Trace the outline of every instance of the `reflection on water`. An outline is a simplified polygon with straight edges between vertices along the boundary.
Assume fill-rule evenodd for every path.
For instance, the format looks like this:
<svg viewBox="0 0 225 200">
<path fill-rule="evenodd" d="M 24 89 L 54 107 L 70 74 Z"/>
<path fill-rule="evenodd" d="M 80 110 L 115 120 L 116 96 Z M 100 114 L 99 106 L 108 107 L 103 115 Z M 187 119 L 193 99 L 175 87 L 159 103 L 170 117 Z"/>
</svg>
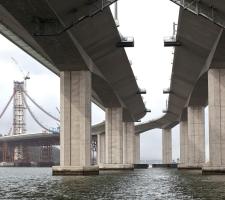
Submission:
<svg viewBox="0 0 225 200">
<path fill-rule="evenodd" d="M 52 177 L 50 168 L 0 168 L 0 199 L 8 200 L 15 199 L 21 199 L 26 200 L 30 199 L 41 200 L 52 199 L 50 200 L 71 199 L 80 200 L 85 199 L 112 200 L 116 199 L 140 200 L 138 199 L 157 200 L 163 199 L 170 200 L 183 199 L 181 200 L 198 199 L 217 200 L 225 199 L 225 176 L 202 176 L 200 172 L 192 171 L 178 171 L 175 169 L 158 169 L 136 170 L 129 172 L 106 172 L 102 173 L 98 176 L 74 177 Z"/>
</svg>

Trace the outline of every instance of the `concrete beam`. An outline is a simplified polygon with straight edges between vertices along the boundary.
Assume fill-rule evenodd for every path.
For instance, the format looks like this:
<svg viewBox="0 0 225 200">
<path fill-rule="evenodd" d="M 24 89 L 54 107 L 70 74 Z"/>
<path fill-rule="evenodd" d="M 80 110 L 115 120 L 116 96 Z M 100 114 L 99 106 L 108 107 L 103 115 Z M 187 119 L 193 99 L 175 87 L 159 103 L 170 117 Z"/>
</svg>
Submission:
<svg viewBox="0 0 225 200">
<path fill-rule="evenodd" d="M 25 1 L 18 2 L 12 5 L 7 1 L 2 1 L 0 7 L 0 31 L 9 39 L 34 57 L 59 76 L 59 72 L 69 70 L 73 71 L 88 70 L 92 72 L 93 99 L 100 105 L 107 107 L 124 107 L 127 112 L 125 121 L 133 120 L 137 120 L 141 118 L 145 115 L 145 107 L 141 95 L 137 95 L 138 86 L 133 73 L 131 69 L 130 64 L 124 49 L 116 47 L 116 44 L 121 38 L 116 26 L 114 19 L 109 8 L 104 9 L 101 13 L 90 19 L 77 24 L 76 28 L 69 29 L 58 37 L 54 36 L 48 37 L 38 35 L 36 30 L 40 25 L 45 27 L 40 28 L 55 29 L 48 23 L 59 25 L 59 29 L 64 28 L 71 23 L 71 17 L 75 20 L 80 18 L 79 14 L 84 14 L 84 10 L 89 15 L 91 11 L 89 5 L 86 5 L 85 1 L 76 1 L 68 0 L 66 4 L 60 1 L 56 3 L 48 2 L 35 2 L 31 5 Z M 70 13 L 71 7 L 77 8 L 75 17 L 65 13 Z M 99 31 L 103 26 L 105 31 Z M 132 98 L 126 98 L 132 94 Z M 112 0 L 109 4 L 114 3 Z M 92 9 L 97 10 L 93 6 Z"/>
</svg>

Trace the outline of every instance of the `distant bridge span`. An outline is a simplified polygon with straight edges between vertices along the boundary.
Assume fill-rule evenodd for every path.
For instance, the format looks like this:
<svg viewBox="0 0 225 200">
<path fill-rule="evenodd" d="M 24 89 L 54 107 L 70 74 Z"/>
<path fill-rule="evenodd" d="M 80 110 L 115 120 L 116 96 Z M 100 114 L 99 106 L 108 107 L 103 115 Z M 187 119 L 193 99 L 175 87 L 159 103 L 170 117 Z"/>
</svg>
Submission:
<svg viewBox="0 0 225 200">
<path fill-rule="evenodd" d="M 1 146 L 4 142 L 5 143 L 12 145 L 17 145 L 22 143 L 23 145 L 32 146 L 40 146 L 55 145 L 59 145 L 60 141 L 60 137 L 59 134 L 43 133 L 37 133 L 35 134 L 23 134 L 10 136 L 6 136 L 0 137 L 0 144 Z"/>
<path fill-rule="evenodd" d="M 6 136 L 0 137 L 0 145 L 4 144 L 2 143 L 14 144 L 16 145 L 21 143 L 27 145 L 32 146 L 36 146 L 55 145 L 60 145 L 60 134 L 58 133 L 52 134 L 54 133 L 35 133 L 31 134 L 23 134 L 10 136 Z M 98 134 L 100 134 L 104 132 L 105 125 L 103 124 L 105 123 L 100 123 L 96 125 L 93 125 L 92 128 L 92 139 Z"/>
</svg>

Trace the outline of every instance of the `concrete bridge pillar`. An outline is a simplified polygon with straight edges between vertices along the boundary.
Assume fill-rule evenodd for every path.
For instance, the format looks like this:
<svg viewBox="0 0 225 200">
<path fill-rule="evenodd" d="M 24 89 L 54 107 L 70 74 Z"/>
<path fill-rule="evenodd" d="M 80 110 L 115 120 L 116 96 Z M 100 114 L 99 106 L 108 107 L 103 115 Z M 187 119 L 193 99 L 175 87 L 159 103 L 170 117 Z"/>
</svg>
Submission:
<svg viewBox="0 0 225 200">
<path fill-rule="evenodd" d="M 140 164 L 140 134 L 134 134 L 134 164 Z"/>
<path fill-rule="evenodd" d="M 134 122 L 124 122 L 123 125 L 123 164 L 134 164 L 135 152 L 135 135 L 135 131 Z"/>
<path fill-rule="evenodd" d="M 3 143 L 1 149 L 2 147 L 2 162 L 14 162 L 14 146 L 10 146 L 7 142 L 5 142 Z"/>
<path fill-rule="evenodd" d="M 220 174 L 225 173 L 225 69 L 210 69 L 208 72 L 208 95 L 209 129 L 209 163 L 203 167 L 203 174 Z"/>
<path fill-rule="evenodd" d="M 105 162 L 105 133 L 101 133 L 103 134 L 98 134 L 97 137 L 97 160 L 98 164 L 104 164 Z"/>
<path fill-rule="evenodd" d="M 180 122 L 180 164 L 178 164 L 178 168 L 187 168 L 188 166 L 188 121 L 186 120 L 184 120 Z"/>
<path fill-rule="evenodd" d="M 60 116 L 61 125 L 60 142 L 60 166 L 53 167 L 53 175 L 81 175 L 98 174 L 99 170 L 97 166 L 91 166 L 91 102 L 91 73 L 88 71 L 65 71 L 60 73 L 60 107 L 61 111 Z"/>
<path fill-rule="evenodd" d="M 106 111 L 106 115 L 105 128 L 106 126 L 105 135 L 105 163 L 99 165 L 101 170 L 128 169 L 133 168 L 133 165 L 127 164 L 123 164 L 123 131 L 122 112 L 123 112 L 122 108 L 107 108 Z"/>
<path fill-rule="evenodd" d="M 165 164 L 171 164 L 172 162 L 172 140 L 171 129 L 163 129 L 162 132 L 162 163 Z"/>
<path fill-rule="evenodd" d="M 205 162 L 205 128 L 204 107 L 200 106 L 191 106 L 189 107 L 188 108 L 188 167 L 186 168 L 195 169 L 202 168 L 202 167 Z"/>
<path fill-rule="evenodd" d="M 122 114 L 122 108 L 107 108 L 106 111 L 106 120 L 105 124 L 106 128 L 105 133 L 106 133 L 105 138 L 106 136 L 106 163 L 109 164 L 119 164 L 123 163 L 123 150 L 122 152 L 123 146 L 123 133 Z"/>
</svg>

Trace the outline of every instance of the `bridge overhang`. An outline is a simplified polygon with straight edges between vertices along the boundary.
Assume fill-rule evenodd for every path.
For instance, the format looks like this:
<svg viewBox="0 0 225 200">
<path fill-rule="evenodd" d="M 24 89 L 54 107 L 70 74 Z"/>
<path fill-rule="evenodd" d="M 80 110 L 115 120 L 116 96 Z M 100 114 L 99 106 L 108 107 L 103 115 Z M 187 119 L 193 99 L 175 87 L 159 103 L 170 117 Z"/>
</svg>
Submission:
<svg viewBox="0 0 225 200">
<path fill-rule="evenodd" d="M 9 1 L 3 0 L 0 6 L 0 23 L 4 25 L 0 30 L 6 37 L 22 48 L 32 56 L 43 64 L 49 69 L 58 75 L 60 71 L 73 70 L 71 71 L 82 70 L 88 70 L 92 72 L 92 80 L 93 90 L 92 95 L 95 102 L 103 107 L 124 107 L 124 121 L 137 121 L 145 115 L 145 107 L 140 94 L 138 94 L 139 89 L 124 48 L 117 47 L 117 43 L 121 41 L 121 38 L 109 8 L 104 9 L 102 12 L 97 14 L 93 17 L 85 20 L 61 34 L 57 35 L 50 35 L 66 27 L 82 16 L 90 10 L 90 1 L 85 0 L 79 1 L 68 0 L 66 4 L 61 1 L 34 1 L 30 2 L 24 1 L 18 1 L 13 4 L 9 3 Z M 56 30 L 54 24 L 56 24 Z"/>
<path fill-rule="evenodd" d="M 156 128 L 172 128 L 177 125 L 182 118 L 186 110 L 189 105 L 200 105 L 204 106 L 207 105 L 207 78 L 206 74 L 213 61 L 215 54 L 215 48 L 218 44 L 218 40 L 221 36 L 221 28 L 202 17 L 193 14 L 188 11 L 181 8 L 180 10 L 179 17 L 177 35 L 177 40 L 181 42 L 181 46 L 175 48 L 172 72 L 171 77 L 170 90 L 167 113 L 159 119 L 153 120 L 136 126 L 136 131 L 140 133 Z"/>
</svg>

